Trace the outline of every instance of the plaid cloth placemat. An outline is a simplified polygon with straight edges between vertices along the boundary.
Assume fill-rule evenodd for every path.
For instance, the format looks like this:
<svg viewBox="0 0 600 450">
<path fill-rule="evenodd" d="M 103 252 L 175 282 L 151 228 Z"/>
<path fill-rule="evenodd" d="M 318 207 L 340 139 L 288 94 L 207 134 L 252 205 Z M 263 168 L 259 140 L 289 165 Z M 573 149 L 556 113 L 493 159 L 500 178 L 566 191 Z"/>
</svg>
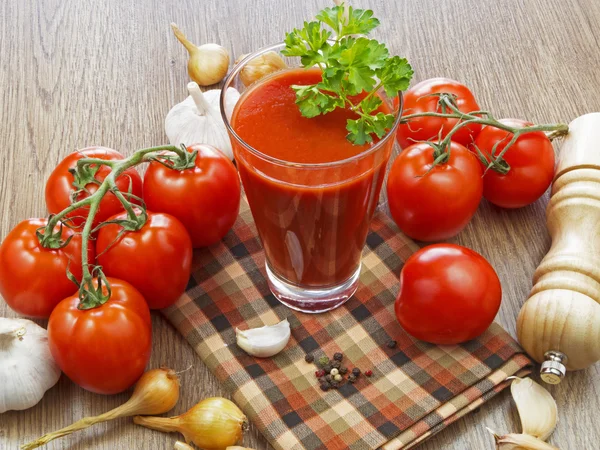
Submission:
<svg viewBox="0 0 600 450">
<path fill-rule="evenodd" d="M 243 198 L 239 217 L 233 229 L 220 244 L 195 253 L 193 274 L 186 292 L 175 305 L 162 312 L 187 339 L 207 366 L 233 395 L 235 401 L 275 448 L 284 450 L 317 449 L 396 449 L 412 447 L 474 409 L 505 387 L 508 376 L 526 372 L 531 363 L 514 340 L 496 323 L 480 338 L 462 345 L 441 347 L 415 341 L 402 330 L 395 319 L 393 305 L 398 289 L 398 275 L 403 263 L 418 247 L 403 235 L 383 213 L 378 212 L 373 220 L 364 253 L 360 285 L 355 296 L 343 306 L 331 312 L 315 315 L 297 313 L 280 304 L 269 291 L 264 273 L 264 256 L 247 203 Z M 293 336 L 285 350 L 272 358 L 260 359 L 249 356 L 235 345 L 235 329 L 273 324 L 287 317 L 290 322 Z M 343 351 L 345 366 L 374 370 L 371 379 L 361 376 L 356 384 L 344 384 L 337 390 L 322 393 L 315 375 L 315 366 L 304 361 L 306 352 L 329 356 L 338 351 Z M 392 338 L 398 342 L 397 348 L 391 349 L 384 344 Z"/>
</svg>

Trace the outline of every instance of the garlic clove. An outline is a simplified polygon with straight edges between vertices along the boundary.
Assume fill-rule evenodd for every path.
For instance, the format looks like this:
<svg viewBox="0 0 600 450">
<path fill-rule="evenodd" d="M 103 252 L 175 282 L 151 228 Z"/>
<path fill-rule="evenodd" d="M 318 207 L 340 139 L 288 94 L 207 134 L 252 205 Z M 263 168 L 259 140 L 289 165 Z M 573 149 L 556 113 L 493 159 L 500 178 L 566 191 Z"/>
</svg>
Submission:
<svg viewBox="0 0 600 450">
<path fill-rule="evenodd" d="M 517 434 L 513 433 L 502 436 L 499 436 L 488 428 L 487 429 L 494 437 L 497 450 L 559 450 L 558 448 L 547 443 L 533 436 L 526 434 Z"/>
<path fill-rule="evenodd" d="M 181 441 L 177 441 L 174 445 L 174 450 L 193 450 L 193 447 Z"/>
<path fill-rule="evenodd" d="M 254 450 L 254 449 L 238 446 L 230 446 L 225 449 L 227 450 Z"/>
<path fill-rule="evenodd" d="M 237 345 L 249 354 L 261 358 L 274 356 L 286 347 L 291 335 L 290 325 L 286 318 L 284 320 L 275 325 L 259 327 L 246 330 L 241 330 L 236 328 L 236 339 Z"/>
<path fill-rule="evenodd" d="M 522 426 L 522 433 L 536 437 L 544 441 L 551 435 L 557 425 L 558 419 L 557 406 L 555 401 L 551 394 L 543 387 L 530 378 L 515 378 L 511 385 L 511 393 L 516 404 L 519 414 Z"/>
<path fill-rule="evenodd" d="M 274 72 L 287 68 L 288 66 L 278 53 L 270 51 L 251 59 L 242 69 L 239 74 L 240 79 L 245 86 L 248 86 L 267 75 Z M 237 64 L 248 55 L 244 54 L 238 58 L 234 63 Z"/>
</svg>

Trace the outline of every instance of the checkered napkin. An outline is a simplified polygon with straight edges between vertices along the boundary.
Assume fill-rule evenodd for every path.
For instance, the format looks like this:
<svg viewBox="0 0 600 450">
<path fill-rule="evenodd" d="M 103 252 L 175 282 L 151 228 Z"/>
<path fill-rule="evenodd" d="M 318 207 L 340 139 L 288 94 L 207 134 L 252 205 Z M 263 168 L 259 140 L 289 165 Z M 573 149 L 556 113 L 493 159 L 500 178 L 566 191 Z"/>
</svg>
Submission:
<svg viewBox="0 0 600 450">
<path fill-rule="evenodd" d="M 162 312 L 187 339 L 207 366 L 233 395 L 235 401 L 276 449 L 376 449 L 392 450 L 412 447 L 479 406 L 506 386 L 506 377 L 527 372 L 530 362 L 514 340 L 496 323 L 480 338 L 462 345 L 442 347 L 415 341 L 402 330 L 394 316 L 393 305 L 398 289 L 398 274 L 403 263 L 418 247 L 400 233 L 392 222 L 381 212 L 375 213 L 364 254 L 360 285 L 354 297 L 343 306 L 331 312 L 313 315 L 299 313 L 282 306 L 270 293 L 265 277 L 263 252 L 247 203 L 244 198 L 237 223 L 221 244 L 195 253 L 193 274 L 186 292 L 176 304 Z M 291 325 L 292 336 L 286 349 L 273 358 L 259 359 L 248 355 L 235 345 L 235 327 L 243 329 L 275 323 L 287 317 Z M 372 378 L 361 376 L 355 384 L 346 383 L 336 390 L 321 392 L 315 373 L 316 367 L 304 361 L 305 354 L 311 352 L 317 358 L 339 352 L 344 353 L 344 366 L 373 370 Z M 384 344 L 391 339 L 397 340 L 398 346 L 392 350 Z"/>
</svg>

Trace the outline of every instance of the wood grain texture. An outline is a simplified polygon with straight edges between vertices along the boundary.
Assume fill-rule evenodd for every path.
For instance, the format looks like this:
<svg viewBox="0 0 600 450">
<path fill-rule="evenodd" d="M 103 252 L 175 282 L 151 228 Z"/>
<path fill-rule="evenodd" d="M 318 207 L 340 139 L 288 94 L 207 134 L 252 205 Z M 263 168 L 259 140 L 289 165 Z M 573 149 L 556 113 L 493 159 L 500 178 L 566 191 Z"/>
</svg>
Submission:
<svg viewBox="0 0 600 450">
<path fill-rule="evenodd" d="M 165 142 L 163 120 L 170 107 L 184 98 L 187 79 L 185 51 L 172 35 L 168 24 L 174 20 L 195 43 L 218 42 L 229 49 L 234 57 L 282 39 L 283 31 L 299 25 L 328 3 L 324 0 L 104 0 L 4 0 L 0 2 L 0 210 L 0 236 L 4 237 L 17 222 L 27 217 L 44 215 L 43 184 L 55 164 L 69 152 L 93 144 L 108 146 L 129 154 L 135 149 Z M 355 0 L 354 5 L 372 7 L 383 22 L 376 35 L 388 42 L 393 52 L 407 56 L 415 69 L 415 80 L 444 75 L 470 84 L 481 105 L 493 110 L 498 117 L 516 116 L 539 122 L 568 121 L 585 112 L 600 110 L 597 69 L 600 65 L 600 2 L 594 0 L 367 0 Z M 499 210 L 484 201 L 469 227 L 454 240 L 483 254 L 497 268 L 504 290 L 503 304 L 497 319 L 514 336 L 517 313 L 530 290 L 533 271 L 548 249 L 550 240 L 543 224 L 547 196 L 531 206 L 515 211 Z M 63 377 L 35 408 L 0 415 L 0 449 L 11 449 L 45 432 L 67 425 L 82 416 L 101 413 L 125 401 L 129 394 L 105 397 L 85 392 Z M 572 373 L 561 385 L 550 388 L 559 403 L 560 424 L 550 441 L 562 449 L 597 449 L 600 436 L 594 413 L 600 408 L 600 372 L 598 364 L 584 372 Z M 183 396 L 173 413 L 181 413 L 206 396 L 227 395 L 185 341 L 162 317 L 155 313 L 152 367 L 164 364 L 179 370 L 193 367 L 182 375 Z M 492 449 L 492 441 L 483 426 L 502 432 L 519 429 L 517 414 L 506 393 L 423 444 L 420 449 Z M 177 437 L 135 427 L 128 419 L 102 424 L 46 446 L 50 449 L 171 449 Z M 253 429 L 244 444 L 257 449 L 269 448 Z M 14 317 L 14 313 L 1 303 L 0 315 Z"/>
</svg>

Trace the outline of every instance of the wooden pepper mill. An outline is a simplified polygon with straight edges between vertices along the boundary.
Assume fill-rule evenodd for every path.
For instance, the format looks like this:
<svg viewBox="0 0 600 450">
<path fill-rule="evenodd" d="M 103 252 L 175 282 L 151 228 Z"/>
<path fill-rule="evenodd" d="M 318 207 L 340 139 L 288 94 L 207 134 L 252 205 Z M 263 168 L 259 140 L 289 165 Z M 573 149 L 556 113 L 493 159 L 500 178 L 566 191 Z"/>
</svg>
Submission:
<svg viewBox="0 0 600 450">
<path fill-rule="evenodd" d="M 518 315 L 517 332 L 520 343 L 535 360 L 542 363 L 541 378 L 548 383 L 557 385 L 565 375 L 567 370 L 581 370 L 600 360 L 600 113 L 590 113 L 575 119 L 569 126 L 569 133 L 563 144 L 547 210 L 547 226 L 552 239 L 552 246 L 534 273 L 532 292 Z"/>
</svg>

